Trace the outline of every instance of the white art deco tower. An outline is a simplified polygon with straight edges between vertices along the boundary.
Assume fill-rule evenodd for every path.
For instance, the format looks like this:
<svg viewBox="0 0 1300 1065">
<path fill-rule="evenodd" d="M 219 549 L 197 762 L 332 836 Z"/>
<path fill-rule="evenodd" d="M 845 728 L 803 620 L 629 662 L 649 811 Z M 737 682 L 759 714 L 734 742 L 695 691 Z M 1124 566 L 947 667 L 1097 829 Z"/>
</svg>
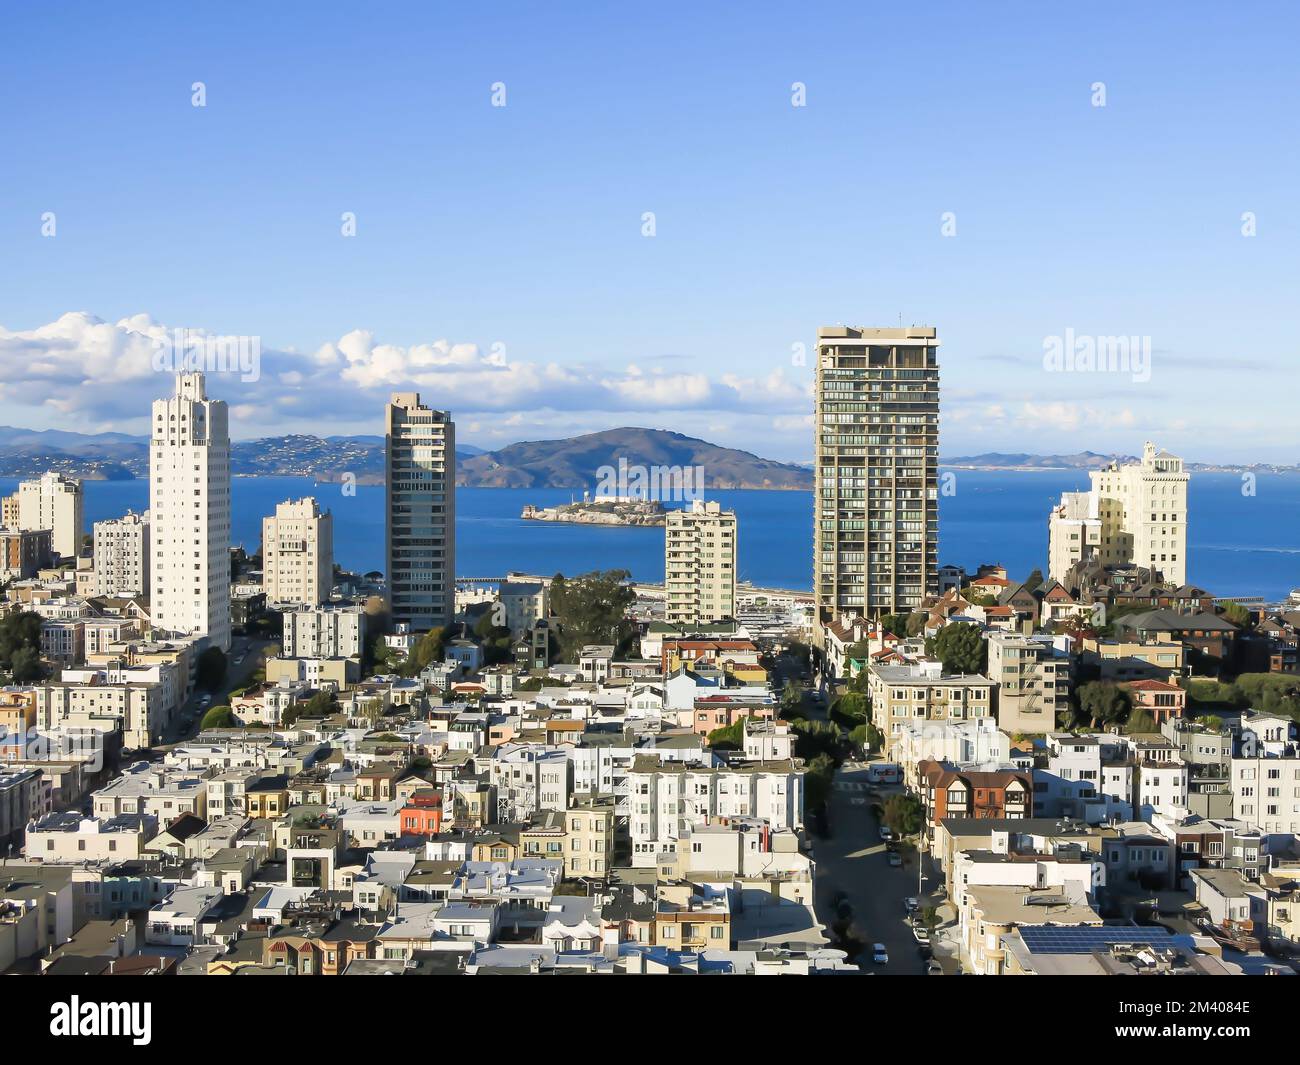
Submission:
<svg viewBox="0 0 1300 1065">
<path fill-rule="evenodd" d="M 150 502 L 153 563 L 151 568 L 150 601 L 154 629 L 173 633 L 209 635 L 212 644 L 228 651 L 230 643 L 230 467 L 227 407 L 224 401 L 206 399 L 203 373 L 191 372 L 176 375 L 174 395 L 153 402 L 150 459 Z"/>
</svg>

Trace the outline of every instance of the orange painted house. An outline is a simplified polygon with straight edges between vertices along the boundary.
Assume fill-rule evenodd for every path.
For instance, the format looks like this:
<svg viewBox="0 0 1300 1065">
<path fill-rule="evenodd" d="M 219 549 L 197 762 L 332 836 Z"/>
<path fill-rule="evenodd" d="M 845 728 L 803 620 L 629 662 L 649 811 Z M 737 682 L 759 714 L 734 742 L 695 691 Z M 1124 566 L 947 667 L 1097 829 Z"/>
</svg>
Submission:
<svg viewBox="0 0 1300 1065">
<path fill-rule="evenodd" d="M 1145 710 L 1151 713 L 1158 726 L 1168 719 L 1182 717 L 1185 711 L 1186 699 L 1186 691 L 1177 685 L 1153 679 L 1142 679 L 1119 685 L 1128 692 L 1134 710 Z"/>
<path fill-rule="evenodd" d="M 413 793 L 407 804 L 399 810 L 399 830 L 402 835 L 432 836 L 440 833 L 442 822 L 442 798 L 439 792 L 429 789 L 422 789 Z"/>
</svg>

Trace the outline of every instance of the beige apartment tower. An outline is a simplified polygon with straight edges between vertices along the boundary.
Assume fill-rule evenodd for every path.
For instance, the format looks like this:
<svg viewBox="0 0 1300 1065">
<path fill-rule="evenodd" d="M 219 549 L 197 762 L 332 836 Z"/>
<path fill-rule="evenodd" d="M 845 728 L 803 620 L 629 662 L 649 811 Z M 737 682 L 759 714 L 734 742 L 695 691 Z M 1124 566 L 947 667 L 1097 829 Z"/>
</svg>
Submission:
<svg viewBox="0 0 1300 1065">
<path fill-rule="evenodd" d="M 1049 578 L 1064 582 L 1071 565 L 1092 558 L 1107 566 L 1129 564 L 1158 571 L 1165 582 L 1178 586 L 1186 584 L 1187 488 L 1189 477 L 1182 460 L 1147 441 L 1140 462 L 1123 464 L 1112 463 L 1101 470 L 1090 471 L 1092 486 L 1089 492 L 1065 493 L 1049 515 Z"/>
<path fill-rule="evenodd" d="M 670 623 L 701 624 L 734 617 L 736 596 L 737 522 L 734 512 L 724 511 L 718 503 L 694 500 L 688 508 L 668 511 L 665 525 L 665 620 Z"/>
<path fill-rule="evenodd" d="M 386 562 L 391 621 L 409 626 L 418 633 L 449 624 L 454 614 L 455 521 L 455 429 L 449 413 L 422 406 L 418 393 L 394 393 L 386 409 Z"/>
<path fill-rule="evenodd" d="M 926 595 L 937 594 L 939 378 L 935 327 L 868 328 L 836 326 L 819 329 L 817 337 L 815 411 L 814 589 L 820 621 L 824 623 L 849 615 L 868 617 L 916 610 Z"/>
<path fill-rule="evenodd" d="M 275 514 L 264 518 L 262 525 L 262 554 L 263 588 L 269 602 L 314 606 L 329 600 L 333 589 L 333 572 L 332 513 L 321 510 L 316 499 L 308 497 L 277 503 Z"/>
<path fill-rule="evenodd" d="M 17 492 L 17 506 L 18 528 L 31 531 L 47 529 L 52 532 L 52 549 L 56 556 L 74 558 L 80 553 L 83 525 L 83 489 L 81 481 L 56 472 L 47 472 L 39 478 L 20 482 Z"/>
<path fill-rule="evenodd" d="M 153 628 L 161 633 L 206 634 L 223 652 L 230 648 L 230 449 L 226 402 L 206 398 L 204 374 L 197 372 L 177 373 L 173 395 L 153 402 L 150 453 L 150 532 L 153 554 L 150 570 L 150 603 Z"/>
</svg>

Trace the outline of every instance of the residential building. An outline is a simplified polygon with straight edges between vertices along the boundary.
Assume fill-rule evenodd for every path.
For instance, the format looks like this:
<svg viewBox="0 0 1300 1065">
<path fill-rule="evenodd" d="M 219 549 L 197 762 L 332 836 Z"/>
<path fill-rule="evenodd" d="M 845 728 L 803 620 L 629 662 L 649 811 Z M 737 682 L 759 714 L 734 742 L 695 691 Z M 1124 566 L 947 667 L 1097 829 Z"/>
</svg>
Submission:
<svg viewBox="0 0 1300 1065">
<path fill-rule="evenodd" d="M 177 373 L 173 396 L 153 402 L 150 453 L 150 508 L 152 549 L 150 606 L 154 628 L 163 632 L 207 635 L 212 645 L 226 651 L 230 646 L 230 460 L 226 402 L 207 399 L 203 373 Z"/>
<path fill-rule="evenodd" d="M 19 847 L 23 845 L 25 829 L 29 823 L 45 816 L 52 810 L 52 794 L 50 782 L 38 768 L 13 768 L 0 764 L 0 853 L 8 856 L 10 847 Z"/>
<path fill-rule="evenodd" d="M 150 515 L 128 511 L 124 517 L 96 522 L 93 527 L 93 595 L 98 596 L 129 597 L 150 595 L 152 551 Z"/>
<path fill-rule="evenodd" d="M 1034 817 L 1032 773 L 1026 771 L 1011 769 L 968 769 L 940 762 L 924 761 L 917 766 L 922 801 L 928 825 L 932 826 L 945 817 L 1013 819 Z"/>
<path fill-rule="evenodd" d="M 330 510 L 322 512 L 315 497 L 278 502 L 274 515 L 265 517 L 262 523 L 262 584 L 269 602 L 313 606 L 329 601 L 333 586 L 333 519 Z"/>
<path fill-rule="evenodd" d="M 363 606 L 347 604 L 327 604 L 287 610 L 282 613 L 283 638 L 282 657 L 286 659 L 315 659 L 360 658 L 364 649 L 366 616 Z"/>
<path fill-rule="evenodd" d="M 1233 797 L 1234 816 L 1255 826 L 1269 834 L 1295 834 L 1300 832 L 1300 746 L 1289 741 L 1281 751 L 1274 753 L 1257 746 L 1255 756 L 1233 756 L 1230 765 L 1230 786 Z"/>
<path fill-rule="evenodd" d="M 20 482 L 18 489 L 18 527 L 25 530 L 51 530 L 51 548 L 56 556 L 73 559 L 80 554 L 83 528 L 83 489 L 81 481 L 57 472 L 47 472 L 39 478 Z"/>
<path fill-rule="evenodd" d="M 72 809 L 48 814 L 30 825 L 27 832 L 26 851 L 29 858 L 48 863 L 78 863 L 102 861 L 125 861 L 141 857 L 143 847 L 157 831 L 157 818 L 147 814 L 121 814 L 108 818 L 85 817 Z"/>
<path fill-rule="evenodd" d="M 1060 501 L 1049 514 L 1049 579 L 1064 582 L 1073 566 L 1100 556 L 1103 552 L 1104 529 L 1100 514 L 1101 499 L 1094 491 L 1063 493 Z"/>
<path fill-rule="evenodd" d="M 1112 464 L 1089 473 L 1093 485 L 1088 493 L 1066 493 L 1049 516 L 1049 578 L 1066 584 L 1071 566 L 1094 559 L 1105 565 L 1136 564 L 1159 572 L 1164 581 L 1180 586 L 1186 582 L 1187 506 L 1187 485 L 1189 477 L 1180 458 L 1160 450 L 1148 440 L 1139 463 Z"/>
<path fill-rule="evenodd" d="M 862 328 L 836 326 L 817 330 L 815 413 L 814 589 L 820 626 L 846 615 L 869 617 L 918 609 L 924 597 L 937 593 L 939 382 L 937 331 L 932 327 Z"/>
<path fill-rule="evenodd" d="M 566 838 L 564 857 L 566 878 L 584 877 L 602 879 L 609 875 L 615 857 L 616 805 L 613 796 L 594 796 L 574 801 L 565 812 Z"/>
<path fill-rule="evenodd" d="M 906 726 L 917 721 L 953 721 L 990 717 L 993 685 L 989 678 L 976 674 L 945 675 L 939 662 L 923 661 L 897 665 L 871 665 L 868 671 L 873 720 L 885 737 L 888 752 Z"/>
<path fill-rule="evenodd" d="M 1167 610 L 1155 610 L 1144 613 L 1122 616 L 1113 623 L 1117 639 L 1135 639 L 1148 643 L 1153 641 L 1166 640 L 1178 643 L 1190 652 L 1220 662 L 1229 660 L 1233 653 L 1237 631 L 1235 626 L 1214 614 L 1206 613 L 1183 614 Z"/>
<path fill-rule="evenodd" d="M 1048 641 L 1002 632 L 992 632 L 987 639 L 988 653 L 987 674 L 996 686 L 994 711 L 1000 728 L 1009 734 L 1043 735 L 1057 727 L 1058 715 L 1069 710 L 1070 657 Z"/>
<path fill-rule="evenodd" d="M 454 614 L 455 532 L 455 428 L 449 414 L 422 405 L 418 393 L 394 393 L 386 409 L 386 570 L 392 622 L 409 625 L 413 631 L 421 632 L 450 623 Z"/>
<path fill-rule="evenodd" d="M 1150 714 L 1158 727 L 1162 728 L 1167 721 L 1176 720 L 1182 717 L 1185 709 L 1187 692 L 1181 686 L 1150 678 L 1122 683 L 1121 687 L 1128 692 L 1133 709 L 1137 711 L 1143 711 Z"/>
<path fill-rule="evenodd" d="M 668 761 L 654 754 L 637 755 L 627 773 L 627 787 L 631 805 L 629 826 L 633 867 L 654 867 L 663 855 L 676 853 L 678 840 L 688 828 L 718 818 L 748 817 L 765 819 L 773 829 L 800 829 L 803 824 L 803 772 L 790 761 L 740 763 L 719 767 L 694 766 Z"/>
<path fill-rule="evenodd" d="M 1170 681 L 1183 674 L 1186 658 L 1184 646 L 1166 634 L 1158 634 L 1151 639 L 1131 638 L 1109 639 L 1085 637 L 1079 642 L 1080 660 L 1082 665 L 1096 668 L 1101 680 L 1125 681 L 1143 679 Z"/>
<path fill-rule="evenodd" d="M 50 566 L 53 560 L 52 543 L 52 534 L 50 530 L 26 530 L 10 525 L 0 528 L 0 582 L 27 580 L 36 576 L 39 571 Z"/>
<path fill-rule="evenodd" d="M 672 623 L 694 624 L 711 622 L 733 617 L 736 609 L 737 522 L 735 512 L 723 510 L 717 502 L 693 500 L 689 508 L 669 510 L 665 521 L 665 621 Z"/>
</svg>

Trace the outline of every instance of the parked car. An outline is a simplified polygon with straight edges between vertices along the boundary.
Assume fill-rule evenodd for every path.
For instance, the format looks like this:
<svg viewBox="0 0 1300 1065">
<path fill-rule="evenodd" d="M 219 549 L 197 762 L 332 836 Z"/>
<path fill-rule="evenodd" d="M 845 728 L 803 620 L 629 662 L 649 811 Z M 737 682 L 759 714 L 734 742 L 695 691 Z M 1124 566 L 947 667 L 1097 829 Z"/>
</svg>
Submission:
<svg viewBox="0 0 1300 1065">
<path fill-rule="evenodd" d="M 902 860 L 901 855 L 895 851 L 891 851 L 888 855 L 888 864 L 892 867 L 901 867 L 903 863 Z"/>
<path fill-rule="evenodd" d="M 912 914 L 918 909 L 919 901 L 916 897 L 908 897 L 904 899 L 904 906 L 907 914 Z"/>
<path fill-rule="evenodd" d="M 928 944 L 930 941 L 930 936 L 927 928 L 923 925 L 914 925 L 912 928 L 912 933 L 917 942 L 921 944 Z"/>
<path fill-rule="evenodd" d="M 881 825 L 880 830 L 879 828 L 880 839 L 887 842 L 891 840 L 893 836 L 891 828 L 887 825 Z"/>
<path fill-rule="evenodd" d="M 884 944 L 878 942 L 873 945 L 873 962 L 876 964 L 888 964 L 889 960 L 887 950 Z"/>
<path fill-rule="evenodd" d="M 928 976 L 939 975 L 943 975 L 942 967 L 935 961 L 932 959 L 927 962 L 924 973 Z"/>
</svg>

